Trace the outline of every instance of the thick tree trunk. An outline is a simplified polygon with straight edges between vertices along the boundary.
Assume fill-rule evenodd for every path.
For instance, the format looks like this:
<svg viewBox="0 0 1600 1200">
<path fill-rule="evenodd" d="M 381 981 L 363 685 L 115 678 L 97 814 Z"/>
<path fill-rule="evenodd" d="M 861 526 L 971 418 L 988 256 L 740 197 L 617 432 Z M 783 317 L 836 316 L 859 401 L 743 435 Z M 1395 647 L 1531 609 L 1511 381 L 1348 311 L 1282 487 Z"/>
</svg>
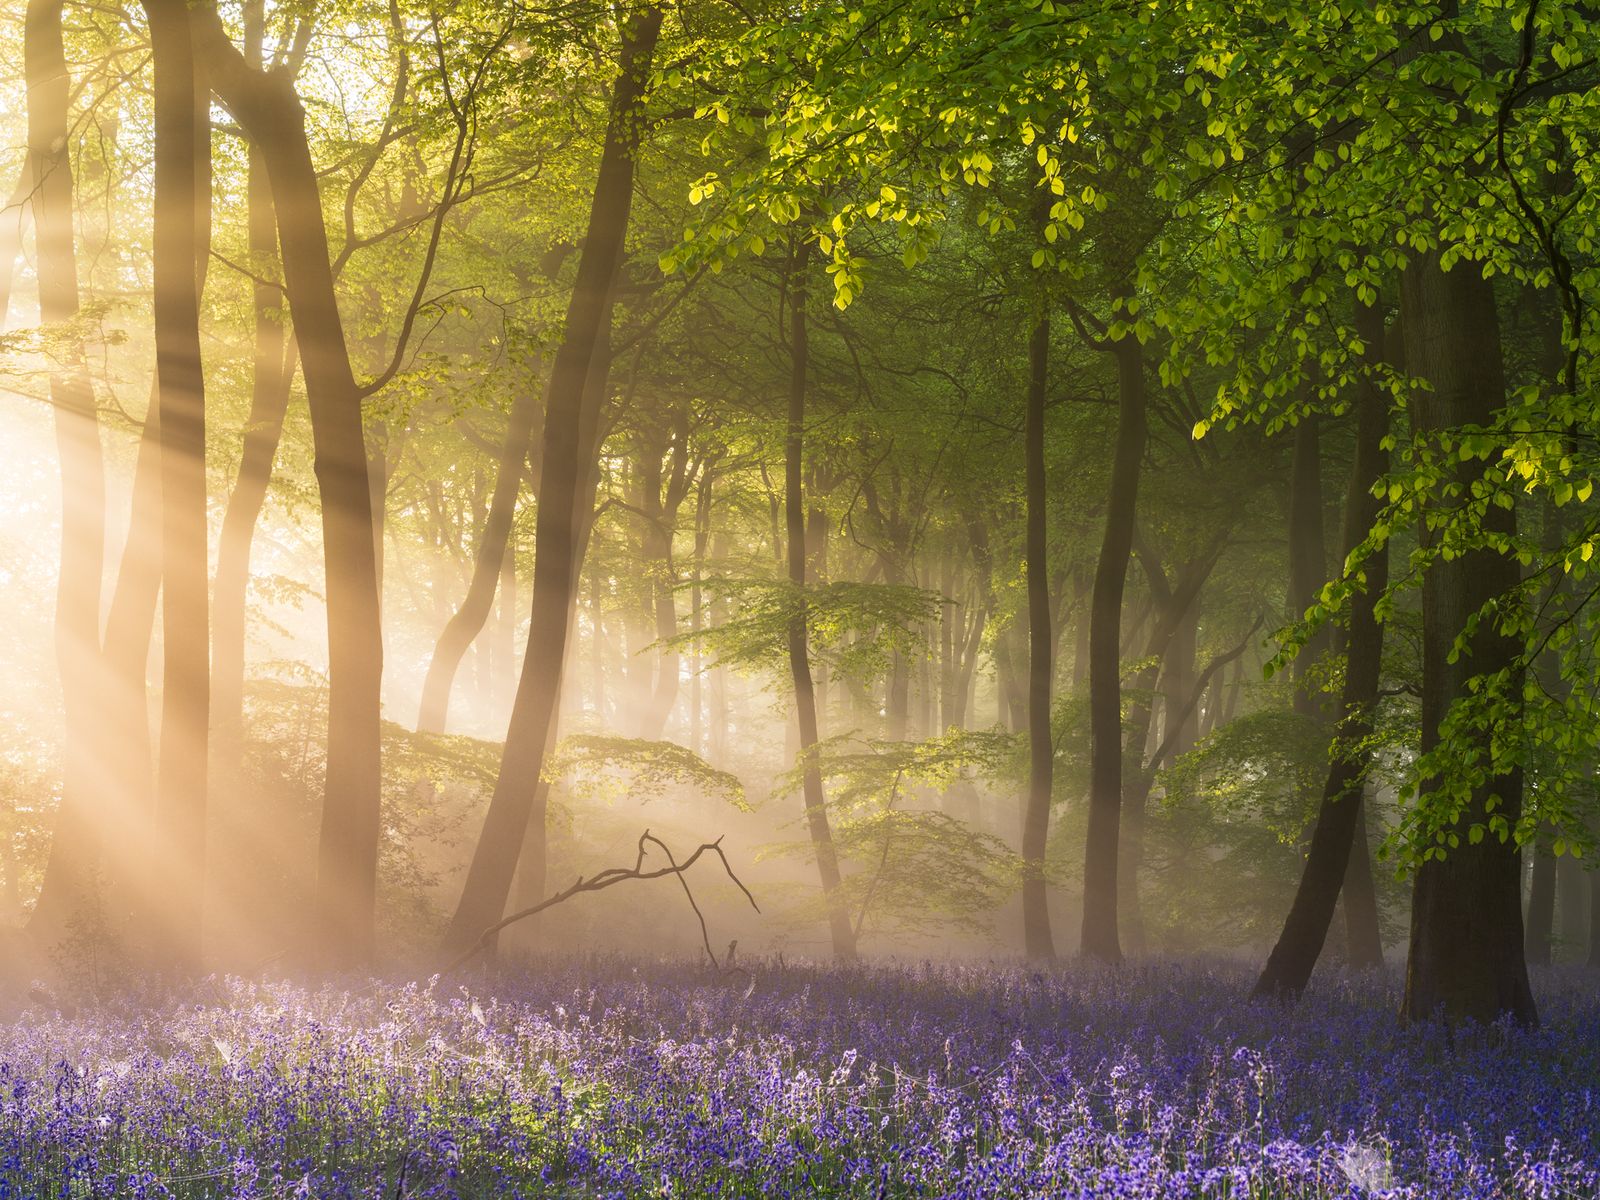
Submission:
<svg viewBox="0 0 1600 1200">
<path fill-rule="evenodd" d="M 1512 767 L 1477 788 L 1457 821 L 1460 845 L 1418 867 L 1414 882 L 1410 940 L 1403 1011 L 1407 1019 L 1422 1020 L 1442 1009 L 1448 1019 L 1491 1021 L 1506 1015 L 1525 1025 L 1537 1022 L 1524 959 L 1518 847 L 1491 834 L 1473 845 L 1466 827 L 1488 820 L 1490 797 L 1498 799 L 1496 814 L 1515 826 L 1522 808 L 1521 770 Z M 1431 386 L 1412 397 L 1413 429 L 1423 440 L 1462 425 L 1487 425 L 1504 399 L 1504 372 L 1493 290 L 1474 264 L 1463 261 L 1446 273 L 1435 250 L 1411 263 L 1403 275 L 1402 314 L 1408 369 Z M 1513 662 L 1517 646 L 1484 621 L 1461 656 L 1454 655 L 1454 640 L 1484 604 L 1517 586 L 1515 562 L 1489 549 L 1430 562 L 1422 583 L 1423 631 L 1422 750 L 1426 753 L 1438 744 L 1440 727 L 1452 703 L 1467 696 L 1471 677 L 1505 668 Z M 1482 521 L 1490 534 L 1514 534 L 1515 513 L 1490 505 Z M 1480 468 L 1458 463 L 1453 480 L 1465 490 L 1473 484 Z M 1434 546 L 1438 535 L 1425 524 L 1420 535 L 1425 549 Z"/>
<path fill-rule="evenodd" d="M 1366 860 L 1362 789 L 1367 760 L 1353 749 L 1370 733 L 1381 665 L 1382 631 L 1373 608 L 1387 585 L 1388 560 L 1386 547 L 1369 557 L 1363 568 L 1365 587 L 1352 598 L 1347 635 L 1343 638 L 1346 663 L 1335 736 L 1339 744 L 1330 764 L 1301 879 L 1282 932 L 1256 984 L 1255 994 L 1296 1000 L 1306 986 L 1324 944 L 1341 888 L 1347 886 L 1353 853 Z M 1381 507 L 1371 490 L 1388 466 L 1388 454 L 1383 445 L 1389 423 L 1387 399 L 1375 383 L 1363 382 L 1358 399 L 1356 443 L 1344 505 L 1342 541 L 1346 556 L 1365 539 Z M 1356 313 L 1371 367 L 1380 362 L 1383 342 L 1382 316 L 1375 310 L 1362 305 Z M 1370 894 L 1370 860 L 1366 863 L 1367 885 L 1347 895 L 1347 920 L 1376 931 L 1376 908 L 1367 911 L 1366 896 Z M 1351 937 L 1353 953 L 1359 939 L 1362 959 L 1374 957 L 1371 937 Z M 1352 901 L 1360 912 L 1349 912 Z"/>
<path fill-rule="evenodd" d="M 497 466 L 497 475 L 486 521 L 479 535 L 472 575 L 466 596 L 441 633 L 424 682 L 417 728 L 422 733 L 441 733 L 445 731 L 451 687 L 462 659 L 487 622 L 506 555 L 517 498 L 523 476 L 537 410 L 536 395 L 530 388 L 515 399 L 509 414 L 508 423 Z"/>
<path fill-rule="evenodd" d="M 335 291 L 316 171 L 310 155 L 304 110 L 287 72 L 262 73 L 248 64 L 228 39 L 214 11 L 198 9 L 202 53 L 212 71 L 214 87 L 263 156 L 272 185 L 287 294 L 311 413 L 325 561 L 330 690 L 325 784 L 314 908 L 320 956 L 331 965 L 354 964 L 369 959 L 373 948 L 380 813 L 380 697 L 382 649 L 373 512 L 359 390 L 354 379 Z"/>
<path fill-rule="evenodd" d="M 1029 656 L 1028 691 L 1029 779 L 1021 839 L 1023 871 L 1022 898 L 1024 949 L 1030 960 L 1054 959 L 1045 870 L 1053 776 L 1053 741 L 1051 727 L 1052 635 L 1047 555 L 1045 440 L 1045 415 L 1050 325 L 1042 315 L 1033 328 L 1029 345 L 1030 369 L 1025 421 L 1026 574 L 1028 601 Z"/>
<path fill-rule="evenodd" d="M 840 960 L 853 960 L 857 954 L 855 935 L 843 900 L 842 880 L 827 810 L 820 768 L 815 757 L 820 738 L 809 656 L 808 621 L 804 591 L 807 577 L 803 483 L 804 432 L 809 358 L 808 350 L 803 250 L 797 250 L 789 285 L 791 378 L 785 447 L 785 509 L 788 581 L 796 591 L 788 631 L 788 656 L 795 697 L 800 753 L 803 757 L 802 786 L 805 812 L 828 917 L 833 954 Z"/>
<path fill-rule="evenodd" d="M 62 795 L 43 881 L 29 929 L 44 946 L 57 945 L 96 902 L 94 880 L 105 834 L 103 809 L 97 802 L 104 781 L 96 778 L 93 743 L 97 734 L 95 692 L 100 645 L 99 620 L 104 544 L 105 485 L 95 401 L 80 341 L 64 337 L 49 378 L 62 483 L 62 548 L 55 617 L 55 647 L 65 710 Z M 64 53 L 61 0 L 28 0 L 24 30 L 24 67 L 28 103 L 27 174 L 36 184 L 33 195 L 40 316 L 43 326 L 65 327 L 77 317 L 79 297 L 73 230 L 73 185 L 70 156 L 69 81 Z"/>
<path fill-rule="evenodd" d="M 209 122 L 205 126 L 206 148 L 200 147 L 195 58 L 188 7 L 179 0 L 146 0 L 154 73 L 155 220 L 153 248 L 155 329 L 162 483 L 163 674 L 161 734 L 157 776 L 157 815 L 161 833 L 159 935 L 164 958 L 189 967 L 199 962 L 203 897 L 210 673 L 209 650 L 209 598 L 204 391 L 199 328 L 199 269 L 202 250 L 197 185 L 202 157 L 209 158 Z"/>
<path fill-rule="evenodd" d="M 1146 439 L 1146 419 L 1142 356 L 1137 339 L 1129 333 L 1113 345 L 1119 384 L 1119 414 L 1104 534 L 1093 584 L 1089 660 L 1091 746 L 1089 811 L 1086 846 L 1081 954 L 1107 962 L 1120 961 L 1122 955 L 1118 933 L 1117 885 L 1122 789 L 1122 735 L 1120 665 L 1119 657 L 1122 601 L 1134 529 L 1140 467 Z"/>
<path fill-rule="evenodd" d="M 535 563 L 529 639 L 494 793 L 444 945 L 446 955 L 460 954 L 503 914 L 530 817 L 543 824 L 543 812 L 534 812 L 549 730 L 557 707 L 569 631 L 569 615 L 577 577 L 575 558 L 579 491 L 592 464 L 581 462 L 591 364 L 611 319 L 612 288 L 629 222 L 641 106 L 662 19 L 662 10 L 651 6 L 625 24 L 620 71 L 613 95 L 600 167 L 562 342 L 551 370 L 542 440 L 542 475 L 536 521 Z"/>
</svg>

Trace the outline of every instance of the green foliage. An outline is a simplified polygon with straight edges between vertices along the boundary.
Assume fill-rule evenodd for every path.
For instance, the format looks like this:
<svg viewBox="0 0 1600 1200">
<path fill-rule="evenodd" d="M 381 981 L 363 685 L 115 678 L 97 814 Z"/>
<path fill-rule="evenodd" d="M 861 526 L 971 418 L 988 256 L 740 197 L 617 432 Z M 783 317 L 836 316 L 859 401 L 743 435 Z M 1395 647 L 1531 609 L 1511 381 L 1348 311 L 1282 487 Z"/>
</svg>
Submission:
<svg viewBox="0 0 1600 1200">
<path fill-rule="evenodd" d="M 923 741 L 899 742 L 837 738 L 819 745 L 814 759 L 827 791 L 835 841 L 841 858 L 854 866 L 843 881 L 846 904 L 859 931 L 887 936 L 932 933 L 941 928 L 983 930 L 986 916 L 1011 893 L 1021 879 L 1015 854 L 1004 843 L 947 810 L 955 804 L 975 798 L 974 780 L 993 779 L 1006 770 L 1017 740 L 1010 735 L 956 729 Z M 779 791 L 799 791 L 804 761 L 778 781 Z M 789 853 L 809 852 L 809 846 L 783 847 Z"/>
<path fill-rule="evenodd" d="M 575 735 L 563 739 L 545 765 L 545 779 L 550 782 L 565 782 L 574 800 L 615 802 L 624 798 L 645 803 L 674 789 L 685 789 L 701 797 L 720 800 L 739 811 L 750 811 L 742 782 L 732 773 L 714 768 L 700 756 L 672 742 L 599 735 Z"/>
<path fill-rule="evenodd" d="M 806 620 L 810 656 L 846 680 L 867 681 L 881 677 L 889 668 L 895 654 L 925 654 L 927 648 L 917 635 L 918 627 L 937 618 L 940 602 L 938 594 L 916 587 L 839 581 L 798 588 L 786 581 L 716 577 L 701 582 L 709 596 L 727 603 L 731 614 L 723 623 L 677 636 L 668 643 L 675 646 L 698 644 L 711 653 L 716 664 L 744 670 L 767 672 L 788 684 L 788 632 L 796 619 Z"/>
</svg>

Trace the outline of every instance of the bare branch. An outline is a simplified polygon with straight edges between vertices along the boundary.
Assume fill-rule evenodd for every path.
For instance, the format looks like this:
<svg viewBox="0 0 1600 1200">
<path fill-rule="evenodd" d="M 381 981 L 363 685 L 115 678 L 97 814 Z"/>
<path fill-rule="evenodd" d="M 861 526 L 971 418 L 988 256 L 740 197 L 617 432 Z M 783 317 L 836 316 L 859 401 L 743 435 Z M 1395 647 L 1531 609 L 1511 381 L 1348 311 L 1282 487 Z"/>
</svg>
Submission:
<svg viewBox="0 0 1600 1200">
<path fill-rule="evenodd" d="M 726 874 L 740 890 L 756 912 L 761 911 L 753 896 L 733 870 L 721 845 L 721 838 L 700 845 L 680 864 L 666 845 L 646 828 L 638 840 L 636 860 L 632 868 L 618 867 L 608 868 L 590 877 L 580 876 L 573 884 L 536 905 L 514 912 L 486 928 L 472 944 L 443 970 L 443 974 L 453 973 L 486 949 L 500 931 L 510 925 L 565 902 L 581 894 L 600 891 L 630 880 L 643 881 L 673 876 L 678 878 L 699 921 L 705 950 L 713 965 L 721 965 L 711 947 L 704 917 L 688 886 L 686 874 L 702 856 L 710 854 L 719 859 Z M 666 867 L 646 871 L 643 864 L 650 844 L 658 846 L 670 864 Z"/>
</svg>

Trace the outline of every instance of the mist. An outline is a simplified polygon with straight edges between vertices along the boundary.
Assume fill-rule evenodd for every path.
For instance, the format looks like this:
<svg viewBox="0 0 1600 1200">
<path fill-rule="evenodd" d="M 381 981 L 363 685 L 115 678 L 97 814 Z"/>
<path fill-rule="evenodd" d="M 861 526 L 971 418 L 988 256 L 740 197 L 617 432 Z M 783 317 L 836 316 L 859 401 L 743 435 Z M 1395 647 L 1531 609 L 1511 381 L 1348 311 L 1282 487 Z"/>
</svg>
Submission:
<svg viewBox="0 0 1600 1200">
<path fill-rule="evenodd" d="M 1069 2 L 463 4 L 0 0 L 0 878 L 0 1195 L 1201 1195 L 1466 1194 L 1600 1189 L 1600 1134 L 1568 1111 L 1600 1076 L 1591 1029 L 1600 942 L 1596 517 L 1594 34 L 1582 5 L 1110 9 Z"/>
</svg>

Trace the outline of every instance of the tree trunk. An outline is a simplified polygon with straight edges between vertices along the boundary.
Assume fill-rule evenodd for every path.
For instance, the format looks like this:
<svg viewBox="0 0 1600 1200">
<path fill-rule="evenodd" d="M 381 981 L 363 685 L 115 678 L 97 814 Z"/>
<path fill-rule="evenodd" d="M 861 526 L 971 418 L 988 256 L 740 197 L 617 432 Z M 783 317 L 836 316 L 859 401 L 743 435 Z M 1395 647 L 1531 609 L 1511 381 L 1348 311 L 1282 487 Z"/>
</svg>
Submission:
<svg viewBox="0 0 1600 1200">
<path fill-rule="evenodd" d="M 1315 602 L 1328 577 L 1323 518 L 1323 500 L 1320 439 L 1321 417 L 1310 413 L 1295 426 L 1288 512 L 1289 565 L 1288 602 L 1290 619 L 1298 623 Z M 1331 647 L 1332 627 L 1324 623 L 1295 657 L 1292 666 L 1294 712 L 1313 719 L 1330 720 L 1332 716 L 1326 693 L 1317 690 L 1312 668 Z"/>
<path fill-rule="evenodd" d="M 1554 934 L 1556 890 L 1556 860 L 1549 846 L 1536 842 L 1532 848 L 1531 885 L 1525 920 L 1525 954 L 1528 965 L 1549 966 L 1552 961 L 1552 946 Z"/>
<path fill-rule="evenodd" d="M 244 735 L 243 705 L 251 550 L 256 526 L 265 501 L 286 414 L 294 367 L 282 317 L 285 300 L 282 289 L 261 276 L 266 264 L 277 261 L 278 244 L 270 181 L 260 148 L 250 146 L 247 182 L 247 236 L 252 265 L 257 274 L 252 291 L 255 343 L 251 398 L 237 480 L 228 501 L 219 537 L 213 610 L 212 723 L 216 777 L 237 793 L 240 786 Z M 252 66 L 260 63 L 264 30 L 261 4 L 246 4 L 245 37 L 247 58 Z"/>
<path fill-rule="evenodd" d="M 1117 884 L 1122 782 L 1122 735 L 1119 649 L 1122 601 L 1133 535 L 1141 460 L 1147 436 L 1142 356 L 1138 341 L 1129 333 L 1113 344 L 1119 383 L 1119 413 L 1105 528 L 1093 586 L 1089 656 L 1091 746 L 1089 811 L 1086 846 L 1081 954 L 1107 962 L 1119 962 L 1122 956 L 1118 933 Z"/>
<path fill-rule="evenodd" d="M 1585 862 L 1567 854 L 1556 859 L 1556 945 L 1562 952 L 1558 957 L 1565 961 L 1573 961 L 1581 957 L 1588 932 L 1588 876 Z"/>
<path fill-rule="evenodd" d="M 531 815 L 542 824 L 542 813 L 534 813 L 548 734 L 556 710 L 569 631 L 569 613 L 576 583 L 577 500 L 590 464 L 582 462 L 585 398 L 596 391 L 588 381 L 598 345 L 611 320 L 612 290 L 629 222 L 641 109 L 663 12 L 652 6 L 627 22 L 623 32 L 620 73 L 614 90 L 600 167 L 562 341 L 551 370 L 542 440 L 542 475 L 536 519 L 535 564 L 529 638 L 494 793 L 445 942 L 444 953 L 452 957 L 474 943 L 503 913 Z"/>
<path fill-rule="evenodd" d="M 64 337 L 49 374 L 49 386 L 61 470 L 62 548 L 55 616 L 55 647 L 65 710 L 62 795 L 42 885 L 29 929 L 44 946 L 57 944 L 96 901 L 94 879 L 100 858 L 101 836 L 121 832 L 104 829 L 96 795 L 103 781 L 95 779 L 93 744 L 96 734 L 95 684 L 100 647 L 99 622 L 104 543 L 105 484 L 95 401 L 80 340 Z M 28 107 L 28 175 L 37 183 L 33 193 L 40 319 L 43 326 L 67 327 L 77 316 L 79 307 L 70 151 L 69 78 L 64 55 L 61 0 L 28 0 L 24 31 L 24 62 Z"/>
<path fill-rule="evenodd" d="M 1589 946 L 1587 960 L 1587 966 L 1592 969 L 1600 968 L 1600 873 L 1592 870 L 1588 873 L 1589 896 L 1590 902 L 1589 931 Z"/>
<path fill-rule="evenodd" d="M 1024 949 L 1030 960 L 1054 959 L 1045 870 L 1053 776 L 1053 741 L 1051 727 L 1051 664 L 1053 640 L 1048 580 L 1046 511 L 1045 416 L 1050 328 L 1047 316 L 1040 316 L 1028 342 L 1030 371 L 1025 422 L 1026 570 L 1028 602 L 1029 657 L 1028 690 L 1029 778 L 1021 841 L 1023 870 L 1022 897 Z"/>
<path fill-rule="evenodd" d="M 209 121 L 204 125 L 205 151 L 200 147 L 195 60 L 188 6 L 179 0 L 146 0 L 154 74 L 155 218 L 153 247 L 155 328 L 162 484 L 163 675 L 161 734 L 157 778 L 157 813 L 161 834 L 159 932 L 164 958 L 189 967 L 199 962 L 203 896 L 210 673 L 209 652 L 209 591 L 204 392 L 199 325 L 200 218 L 197 190 L 202 155 L 209 153 Z"/>
<path fill-rule="evenodd" d="M 1537 1022 L 1524 959 L 1518 847 L 1491 834 L 1472 845 L 1466 827 L 1488 820 L 1490 797 L 1498 798 L 1497 814 L 1515 826 L 1521 811 L 1521 770 L 1512 767 L 1478 787 L 1456 822 L 1461 845 L 1419 866 L 1414 881 L 1410 940 L 1403 1011 L 1408 1020 L 1422 1020 L 1442 1009 L 1448 1019 L 1490 1022 L 1506 1014 L 1523 1025 Z M 1402 315 L 1408 369 L 1432 386 L 1412 399 L 1413 428 L 1422 440 L 1464 425 L 1488 425 L 1504 398 L 1504 372 L 1493 290 L 1474 264 L 1464 261 L 1446 273 L 1435 250 L 1410 263 L 1403 276 Z M 1485 603 L 1517 586 L 1515 561 L 1486 548 L 1429 563 L 1422 584 L 1423 640 L 1422 751 L 1437 746 L 1441 722 L 1452 704 L 1467 695 L 1471 677 L 1507 668 L 1515 659 L 1516 645 L 1484 620 L 1459 659 L 1453 654 L 1456 637 Z M 1515 513 L 1490 505 L 1482 522 L 1490 534 L 1515 534 Z M 1453 470 L 1454 483 L 1470 489 L 1482 468 L 1466 462 Z M 1424 523 L 1420 534 L 1424 549 L 1433 547 L 1438 535 Z"/>
<path fill-rule="evenodd" d="M 6 328 L 17 263 L 21 255 L 25 228 L 32 210 L 30 200 L 33 191 L 32 160 L 31 154 L 24 162 L 15 186 L 0 215 L 0 333 Z"/>
<path fill-rule="evenodd" d="M 1345 919 L 1347 965 L 1354 970 L 1378 969 L 1383 966 L 1383 945 L 1370 847 L 1369 826 L 1370 805 L 1362 797 L 1341 893 Z"/>
<path fill-rule="evenodd" d="M 466 596 L 441 633 L 425 679 L 417 727 L 421 733 L 441 733 L 445 731 L 451 687 L 463 656 L 487 623 L 507 551 L 515 508 L 536 415 L 536 394 L 530 388 L 516 398 L 509 413 L 507 429 L 497 465 L 497 475 L 486 522 L 479 535 L 472 574 Z"/>
<path fill-rule="evenodd" d="M 704 625 L 702 583 L 711 530 L 714 470 L 708 465 L 702 470 L 696 496 L 692 577 L 690 600 L 692 632 L 695 636 L 691 669 L 689 747 L 696 755 L 705 753 L 703 733 L 703 660 L 699 637 Z"/>
<path fill-rule="evenodd" d="M 1330 764 L 1301 879 L 1283 929 L 1253 992 L 1295 1001 L 1304 990 L 1323 947 L 1340 891 L 1347 881 L 1355 841 L 1362 843 L 1354 853 L 1365 858 L 1362 788 L 1367 759 L 1354 750 L 1370 732 L 1381 667 L 1382 631 L 1373 607 L 1387 586 L 1388 558 L 1386 547 L 1372 555 L 1364 564 L 1365 587 L 1353 597 L 1344 647 L 1346 664 L 1335 736 L 1338 746 Z M 1356 444 L 1344 506 L 1342 541 L 1346 555 L 1363 541 L 1382 507 L 1371 489 L 1388 467 L 1388 454 L 1382 445 L 1389 426 L 1388 399 L 1373 381 L 1364 381 L 1358 395 Z M 1379 364 L 1383 342 L 1382 315 L 1363 304 L 1357 308 L 1358 327 L 1366 344 L 1369 368 Z M 1350 901 L 1363 908 L 1365 893 L 1357 891 L 1347 898 L 1347 919 L 1368 928 L 1367 913 L 1349 913 Z M 1362 939 L 1362 957 L 1371 956 L 1370 939 Z M 1376 912 L 1373 906 L 1369 926 L 1376 930 Z"/>
<path fill-rule="evenodd" d="M 1161 738 L 1170 741 L 1169 757 L 1175 759 L 1191 751 L 1199 739 L 1200 705 L 1191 703 L 1197 679 L 1196 661 L 1200 607 L 1198 599 L 1179 621 L 1162 660 L 1160 684 L 1163 718 Z"/>
<path fill-rule="evenodd" d="M 797 247 L 789 286 L 791 379 L 785 446 L 785 512 L 788 580 L 796 592 L 788 628 L 788 655 L 796 705 L 804 807 L 828 915 L 833 954 L 842 961 L 856 958 L 855 934 L 844 904 L 841 875 L 831 830 L 816 751 L 820 740 L 809 656 L 808 620 L 804 590 L 806 583 L 805 509 L 802 483 L 808 356 L 804 250 Z"/>
<path fill-rule="evenodd" d="M 370 959 L 373 948 L 380 814 L 380 699 L 382 647 L 373 510 L 359 389 L 354 378 L 335 291 L 316 171 L 310 155 L 304 110 L 287 71 L 261 72 L 248 64 L 229 40 L 213 9 L 196 9 L 203 51 L 219 95 L 261 152 L 272 185 L 288 301 L 294 324 L 311 415 L 325 559 L 330 688 L 325 783 L 314 907 L 320 954 L 329 965 L 351 965 Z"/>
</svg>

